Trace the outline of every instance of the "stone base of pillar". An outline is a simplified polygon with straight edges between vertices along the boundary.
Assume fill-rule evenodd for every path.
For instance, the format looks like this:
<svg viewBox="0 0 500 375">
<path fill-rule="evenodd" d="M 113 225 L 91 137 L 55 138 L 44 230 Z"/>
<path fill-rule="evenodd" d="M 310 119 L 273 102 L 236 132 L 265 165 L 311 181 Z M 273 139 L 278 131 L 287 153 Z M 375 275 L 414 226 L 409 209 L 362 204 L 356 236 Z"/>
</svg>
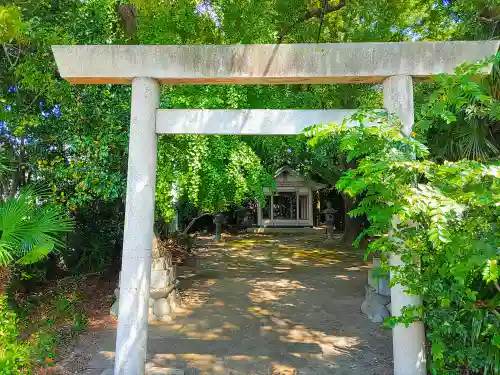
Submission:
<svg viewBox="0 0 500 375">
<path fill-rule="evenodd" d="M 117 288 L 114 290 L 115 300 L 111 307 L 110 311 L 110 315 L 112 315 L 118 317 L 119 307 L 119 288 Z"/>
<path fill-rule="evenodd" d="M 172 263 L 170 253 L 163 257 L 153 258 L 152 263 L 150 291 L 149 308 L 149 318 L 153 321 L 169 321 L 174 310 L 178 307 L 179 299 L 178 294 L 175 288 L 177 284 L 176 277 L 175 267 Z"/>
<path fill-rule="evenodd" d="M 176 287 L 178 282 L 176 279 L 175 265 L 172 265 L 171 256 L 152 258 L 151 280 L 149 302 L 149 321 L 170 321 L 172 313 L 180 306 L 180 298 Z M 110 314 L 118 317 L 119 298 L 119 291 L 117 287 L 115 290 L 116 299 L 111 308 Z"/>
<path fill-rule="evenodd" d="M 155 299 L 150 297 L 149 302 L 149 319 L 152 321 L 171 321 L 171 316 L 174 311 L 178 307 L 179 303 L 178 304 L 179 299 L 177 291 L 174 288 L 168 296 Z"/>
<path fill-rule="evenodd" d="M 375 289 L 368 285 L 366 287 L 366 294 L 365 299 L 361 306 L 361 311 L 373 322 L 380 323 L 390 316 L 390 306 L 391 300 L 390 296 L 384 296 L 377 293 Z"/>
<path fill-rule="evenodd" d="M 378 269 L 380 266 L 380 259 L 374 256 L 373 261 L 373 269 L 368 271 L 368 285 L 365 287 L 366 291 L 365 299 L 361 306 L 361 311 L 368 316 L 371 321 L 379 323 L 383 322 L 385 318 L 389 317 L 391 314 L 391 301 L 389 283 L 388 279 L 384 278 L 377 278 L 373 277 L 373 271 Z"/>
</svg>

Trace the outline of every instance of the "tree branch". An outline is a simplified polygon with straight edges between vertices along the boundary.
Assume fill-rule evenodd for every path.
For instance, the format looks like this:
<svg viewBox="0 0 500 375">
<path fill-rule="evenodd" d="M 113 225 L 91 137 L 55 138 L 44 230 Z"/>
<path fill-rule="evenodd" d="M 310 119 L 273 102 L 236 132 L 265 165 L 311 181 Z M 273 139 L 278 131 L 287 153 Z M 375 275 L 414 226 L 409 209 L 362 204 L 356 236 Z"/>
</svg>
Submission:
<svg viewBox="0 0 500 375">
<path fill-rule="evenodd" d="M 346 0 L 339 0 L 338 4 L 332 6 L 328 1 L 323 14 L 323 8 L 319 7 L 312 8 L 305 13 L 296 21 L 290 25 L 280 30 L 280 34 L 278 38 L 278 43 L 281 43 L 288 32 L 300 23 L 308 20 L 314 18 L 320 18 L 322 14 L 326 15 L 326 14 L 334 12 L 339 10 L 343 8 L 346 4 Z"/>
<path fill-rule="evenodd" d="M 8 61 L 11 68 L 13 67 L 13 64 L 10 58 L 9 53 L 7 49 L 7 48 L 6 44 L 2 44 L 3 49 L 6 57 Z"/>
<path fill-rule="evenodd" d="M 299 22 L 304 21 L 308 19 L 316 17 L 320 17 L 324 9 L 320 8 L 313 8 L 304 14 L 299 20 Z M 329 1 L 326 5 L 324 12 L 325 15 L 332 12 L 339 10 L 345 6 L 346 4 L 346 0 L 340 0 L 338 4 L 334 5 L 329 4 Z"/>
<path fill-rule="evenodd" d="M 117 10 L 118 14 L 121 22 L 124 33 L 127 38 L 131 38 L 134 37 L 137 27 L 137 13 L 135 5 L 131 4 L 119 4 Z"/>
<path fill-rule="evenodd" d="M 189 230 L 192 226 L 199 218 L 209 215 L 214 215 L 209 213 L 208 213 L 204 213 L 200 215 L 191 220 L 191 221 L 188 225 L 183 232 L 183 235 L 187 235 Z"/>
<path fill-rule="evenodd" d="M 8 44 L 2 44 L 3 49 L 11 69 L 15 69 L 15 68 L 20 57 L 22 51 L 20 46 L 17 46 L 17 54 L 11 53 L 8 48 L 14 48 L 15 50 L 16 46 L 12 44 L 6 45 Z M 13 60 L 11 59 L 11 55 L 15 59 Z"/>
</svg>

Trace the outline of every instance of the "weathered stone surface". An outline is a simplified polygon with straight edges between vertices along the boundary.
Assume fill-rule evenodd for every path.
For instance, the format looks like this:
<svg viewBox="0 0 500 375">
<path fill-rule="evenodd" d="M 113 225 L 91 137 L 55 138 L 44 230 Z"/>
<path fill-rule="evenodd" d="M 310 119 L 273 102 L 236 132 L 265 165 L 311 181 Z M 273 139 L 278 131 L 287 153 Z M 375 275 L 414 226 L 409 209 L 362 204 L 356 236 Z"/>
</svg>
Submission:
<svg viewBox="0 0 500 375">
<path fill-rule="evenodd" d="M 426 352 L 424 323 L 420 322 L 414 322 L 408 325 L 398 324 L 392 329 L 394 375 L 423 375 L 427 374 L 426 363 Z M 402 132 L 408 136 L 411 131 L 414 120 L 413 114 L 414 110 L 411 98 L 413 97 L 412 86 L 412 77 L 398 76 L 385 80 L 383 85 L 384 97 L 384 106 L 389 112 L 393 113 L 401 119 L 402 123 Z M 391 310 L 393 316 L 399 316 L 400 312 L 402 306 L 421 306 L 422 301 L 420 296 L 408 295 L 405 291 L 406 287 L 396 283 L 391 289 Z M 404 266 L 404 262 L 399 254 L 389 253 L 389 263 L 392 268 L 391 273 L 398 267 Z M 392 219 L 396 221 L 401 221 L 400 217 L 396 215 Z M 391 238 L 393 230 L 392 227 L 388 234 Z"/>
<path fill-rule="evenodd" d="M 220 223 L 216 223 L 216 231 L 214 239 L 215 242 L 220 242 L 221 240 L 221 225 Z"/>
<path fill-rule="evenodd" d="M 385 108 L 391 113 L 395 113 L 401 120 L 403 125 L 401 130 L 405 135 L 410 136 L 414 122 L 413 88 L 412 77 L 405 75 L 393 76 L 386 79 L 383 83 L 384 109 Z"/>
<path fill-rule="evenodd" d="M 368 310 L 367 316 L 369 317 L 372 322 L 377 323 L 382 323 L 384 320 L 390 316 L 390 314 L 386 306 L 376 304 L 374 305 L 370 305 L 370 307 Z"/>
<path fill-rule="evenodd" d="M 152 254 L 156 176 L 156 164 L 157 136 L 155 130 L 156 111 L 159 107 L 160 95 L 160 85 L 156 80 L 149 78 L 134 78 L 132 84 L 132 91 L 129 139 L 126 201 L 120 286 L 122 305 L 128 307 L 120 309 L 117 329 L 115 359 L 115 372 L 119 374 L 133 374 L 142 375 L 144 371 L 144 364 L 146 360 L 147 336 L 147 314 L 149 294 L 149 276 Z"/>
<path fill-rule="evenodd" d="M 334 214 L 338 211 L 332 208 L 332 203 L 329 201 L 327 201 L 327 208 L 322 211 L 322 212 L 325 216 L 326 223 L 327 225 L 327 238 L 326 243 L 330 242 L 334 240 L 334 224 L 335 218 Z"/>
<path fill-rule="evenodd" d="M 153 307 L 155 302 L 155 299 L 153 298 L 149 298 L 149 307 Z"/>
<path fill-rule="evenodd" d="M 373 269 L 369 269 L 368 272 L 368 286 L 369 286 L 374 289 L 377 289 L 378 287 L 378 283 L 377 279 L 373 276 Z"/>
<path fill-rule="evenodd" d="M 173 284 L 176 278 L 176 268 L 177 267 L 173 266 L 169 269 L 168 270 L 168 277 L 169 285 Z"/>
<path fill-rule="evenodd" d="M 149 314 L 149 319 L 152 321 L 159 321 L 160 319 L 152 313 Z"/>
<path fill-rule="evenodd" d="M 119 301 L 117 298 L 114 303 L 112 305 L 110 311 L 110 315 L 117 316 L 118 316 L 119 312 Z"/>
<path fill-rule="evenodd" d="M 168 294 L 168 287 L 164 288 L 154 289 L 150 289 L 150 298 L 157 299 L 166 297 Z"/>
<path fill-rule="evenodd" d="M 164 315 L 163 317 L 159 317 L 158 320 L 159 321 L 163 322 L 167 322 L 169 323 L 173 321 L 173 319 L 171 315 Z"/>
<path fill-rule="evenodd" d="M 170 314 L 171 310 L 171 308 L 169 302 L 166 298 L 161 298 L 157 300 L 156 300 L 153 308 L 153 312 L 155 316 L 161 319 L 163 317 Z"/>
<path fill-rule="evenodd" d="M 391 302 L 390 296 L 385 296 L 378 294 L 375 290 L 371 289 L 373 290 L 368 291 L 365 298 L 371 302 L 373 301 L 375 303 L 380 304 L 385 306 L 386 305 Z"/>
<path fill-rule="evenodd" d="M 258 135 L 266 134 L 271 135 L 286 135 L 299 134 L 312 123 L 316 124 L 329 123 L 341 123 L 357 111 L 353 110 L 277 110 L 263 109 L 241 110 L 215 110 L 207 109 L 167 110 L 159 109 L 157 113 L 156 127 L 158 133 L 169 134 L 235 134 Z M 357 126 L 360 122 L 351 121 L 346 125 Z M 365 126 L 376 125 L 366 122 Z"/>
<path fill-rule="evenodd" d="M 379 257 L 373 257 L 373 268 L 368 271 L 368 285 L 372 288 L 379 294 L 383 296 L 390 296 L 390 292 L 389 281 L 386 277 L 375 277 L 374 274 L 379 272 L 381 261 Z"/>
<path fill-rule="evenodd" d="M 361 311 L 368 316 L 369 319 L 374 322 L 383 322 L 384 319 L 390 316 L 389 310 L 387 309 L 386 305 L 390 303 L 390 297 L 383 296 L 377 293 L 376 290 L 369 286 L 366 286 L 366 295 L 364 300 L 361 306 Z"/>
<path fill-rule="evenodd" d="M 165 270 L 169 268 L 165 257 L 161 257 L 157 258 L 153 258 L 152 260 L 152 264 L 151 268 L 153 272 L 154 271 Z"/>
<path fill-rule="evenodd" d="M 322 44 L 236 45 L 155 45 L 118 45 L 52 46 L 53 52 L 61 76 L 73 83 L 86 84 L 117 84 L 130 83 L 134 77 L 150 77 L 166 84 L 279 84 L 381 83 L 386 77 L 406 75 L 424 78 L 441 73 L 454 73 L 456 67 L 464 62 L 475 62 L 491 56 L 498 50 L 500 41 L 476 41 L 471 42 L 419 42 L 397 43 L 344 43 Z"/>
<path fill-rule="evenodd" d="M 392 314 L 391 303 L 390 303 L 386 305 L 387 308 L 390 313 Z"/>
<path fill-rule="evenodd" d="M 362 313 L 366 315 L 368 314 L 369 303 L 366 299 L 362 302 L 361 309 Z"/>
<path fill-rule="evenodd" d="M 114 369 L 110 368 L 105 370 L 100 374 L 103 375 L 113 375 L 113 370 Z"/>
<path fill-rule="evenodd" d="M 169 271 L 167 270 L 155 270 L 151 271 L 151 280 L 150 289 L 160 289 L 165 288 L 170 284 L 169 279 Z"/>
<path fill-rule="evenodd" d="M 179 299 L 178 294 L 176 290 L 174 290 L 168 295 L 167 299 L 171 307 L 171 309 L 175 309 L 178 307 L 179 303 Z"/>
<path fill-rule="evenodd" d="M 385 278 L 379 278 L 378 281 L 378 286 L 377 290 L 378 294 L 385 296 L 389 296 L 390 298 L 391 293 L 389 285 L 389 280 Z"/>
</svg>

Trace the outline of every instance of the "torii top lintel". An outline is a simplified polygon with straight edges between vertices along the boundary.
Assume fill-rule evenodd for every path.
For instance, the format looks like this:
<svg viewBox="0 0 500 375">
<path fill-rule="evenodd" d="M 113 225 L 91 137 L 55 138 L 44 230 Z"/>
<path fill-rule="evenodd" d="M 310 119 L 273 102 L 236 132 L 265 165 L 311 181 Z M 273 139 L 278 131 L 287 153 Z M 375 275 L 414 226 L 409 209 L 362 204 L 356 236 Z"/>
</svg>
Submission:
<svg viewBox="0 0 500 375">
<path fill-rule="evenodd" d="M 240 45 L 92 45 L 52 46 L 53 51 L 61 76 L 74 84 L 129 84 L 135 77 L 151 77 L 165 84 L 296 84 L 301 83 L 316 84 L 339 83 L 381 83 L 387 76 L 406 75 L 422 80 L 441 73 L 453 73 L 457 66 L 465 62 L 473 63 L 491 56 L 499 49 L 500 41 L 451 42 L 366 43 L 318 44 Z"/>
</svg>

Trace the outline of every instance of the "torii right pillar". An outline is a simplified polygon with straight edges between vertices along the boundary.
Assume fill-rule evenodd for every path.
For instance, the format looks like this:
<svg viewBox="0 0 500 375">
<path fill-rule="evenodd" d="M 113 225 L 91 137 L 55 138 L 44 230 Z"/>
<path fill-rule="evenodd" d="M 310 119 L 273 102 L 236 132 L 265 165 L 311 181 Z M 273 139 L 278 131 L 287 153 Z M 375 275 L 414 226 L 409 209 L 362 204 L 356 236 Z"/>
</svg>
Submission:
<svg viewBox="0 0 500 375">
<path fill-rule="evenodd" d="M 404 324 L 397 324 L 393 329 L 393 341 L 394 375 L 426 375 L 425 340 L 424 324 L 421 320 L 410 324 L 407 328 Z M 400 75 L 398 76 L 392 76 L 384 80 L 383 84 L 384 106 L 386 110 L 397 115 L 402 121 L 402 131 L 408 138 L 411 134 L 414 121 L 414 110 L 412 76 Z M 420 296 L 410 295 L 405 293 L 405 289 L 401 284 L 396 284 L 391 290 L 391 312 L 393 316 L 399 316 L 403 307 L 409 305 L 419 307 L 423 304 Z M 394 267 L 405 266 L 399 254 L 391 254 L 389 260 L 390 265 Z"/>
</svg>

